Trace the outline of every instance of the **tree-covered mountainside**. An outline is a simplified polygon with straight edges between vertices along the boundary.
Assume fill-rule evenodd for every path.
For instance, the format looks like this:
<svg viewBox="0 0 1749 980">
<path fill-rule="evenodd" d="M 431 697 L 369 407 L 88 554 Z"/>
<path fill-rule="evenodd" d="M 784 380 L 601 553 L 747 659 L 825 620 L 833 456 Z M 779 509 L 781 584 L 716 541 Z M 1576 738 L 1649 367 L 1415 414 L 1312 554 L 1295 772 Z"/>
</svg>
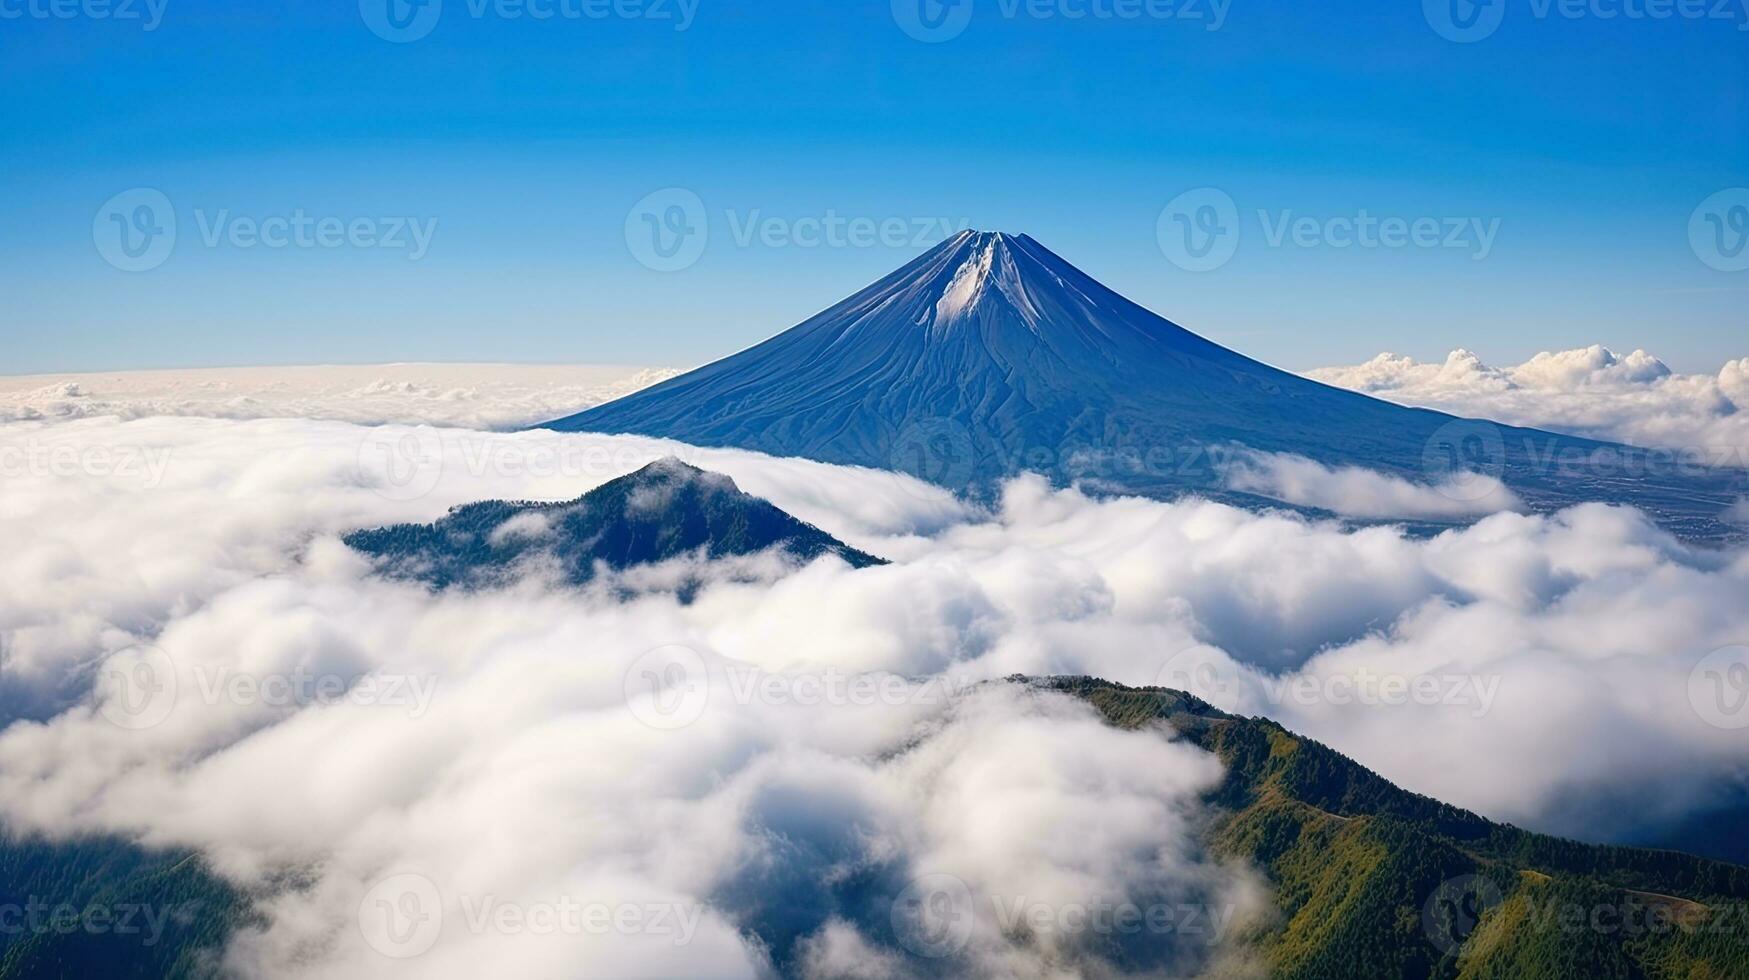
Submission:
<svg viewBox="0 0 1749 980">
<path fill-rule="evenodd" d="M 1232 717 L 1183 692 L 1156 688 L 1134 689 L 1090 678 L 1054 678 L 1033 683 L 1083 698 L 1121 728 L 1160 727 L 1219 756 L 1225 767 L 1224 781 L 1212 796 L 1221 814 L 1209 843 L 1220 852 L 1249 860 L 1269 877 L 1280 917 L 1256 936 L 1272 977 L 1296 980 L 1367 978 L 1585 978 L 1682 978 L 1686 980 L 1740 980 L 1749 976 L 1749 869 L 1669 851 L 1589 845 L 1527 832 L 1398 788 L 1350 759 L 1267 720 Z"/>
<path fill-rule="evenodd" d="M 245 896 L 212 874 L 198 856 L 184 852 L 147 850 L 121 839 L 101 838 L 58 843 L 0 837 L 0 980 L 89 980 L 93 978 L 188 978 L 216 976 L 222 948 L 231 934 L 253 917 Z"/>
<path fill-rule="evenodd" d="M 1183 739 L 1219 756 L 1226 774 L 1208 798 L 1216 813 L 1206 844 L 1221 855 L 1247 862 L 1267 877 L 1276 914 L 1227 941 L 1251 947 L 1256 955 L 1237 959 L 1281 980 L 1597 980 L 1742 980 L 1749 977 L 1749 869 L 1669 851 L 1589 845 L 1520 830 L 1401 789 L 1342 755 L 1265 719 L 1230 716 L 1183 692 L 1075 677 L 1013 680 L 1084 699 L 1114 725 Z M 51 844 L 0 839 L 0 978 L 210 976 L 226 939 L 252 917 L 246 897 L 214 877 L 194 855 L 148 851 L 115 839 Z M 59 913 L 63 922 L 113 921 L 132 908 L 138 930 L 163 922 L 158 934 L 86 926 L 13 928 L 29 903 L 86 911 Z M 765 895 L 763 905 L 782 904 L 784 895 Z"/>
<path fill-rule="evenodd" d="M 488 501 L 461 506 L 433 524 L 408 524 L 354 532 L 344 539 L 349 546 L 376 558 L 387 574 L 425 581 L 436 587 L 486 585 L 538 562 L 557 572 L 561 580 L 577 586 L 594 580 L 603 569 L 620 570 L 670 559 L 738 557 L 778 549 L 803 562 L 830 552 L 856 568 L 883 563 L 880 559 L 853 548 L 763 500 L 741 491 L 729 477 L 701 470 L 670 456 L 603 485 L 575 500 L 555 503 Z"/>
</svg>

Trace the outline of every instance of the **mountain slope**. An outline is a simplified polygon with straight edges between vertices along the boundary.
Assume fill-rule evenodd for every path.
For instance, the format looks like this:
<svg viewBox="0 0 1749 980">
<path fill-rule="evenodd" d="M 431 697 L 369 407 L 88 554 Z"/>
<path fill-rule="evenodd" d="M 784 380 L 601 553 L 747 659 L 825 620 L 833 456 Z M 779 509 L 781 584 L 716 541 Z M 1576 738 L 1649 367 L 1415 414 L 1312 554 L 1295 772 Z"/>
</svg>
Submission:
<svg viewBox="0 0 1749 980">
<path fill-rule="evenodd" d="M 1237 446 L 1386 471 L 1422 483 L 1436 483 L 1454 468 L 1498 475 L 1533 508 L 1547 510 L 1582 500 L 1632 501 L 1681 534 L 1701 538 L 1732 534 L 1720 515 L 1734 503 L 1744 475 L 1736 472 L 1674 472 L 1675 464 L 1634 450 L 1528 429 L 1462 422 L 1442 413 L 1402 407 L 1277 370 L 1203 339 L 1119 296 L 1025 235 L 964 232 L 837 305 L 754 347 L 603 406 L 549 424 L 550 429 L 659 435 L 698 445 L 735 447 L 910 472 L 958 490 L 983 491 L 1005 476 L 1028 469 L 1106 490 L 1158 496 L 1226 490 L 1218 453 Z"/>
<path fill-rule="evenodd" d="M 604 570 L 619 570 L 675 559 L 719 559 L 754 555 L 775 549 L 803 562 L 831 552 L 856 568 L 883 563 L 764 501 L 743 492 L 726 476 L 701 470 L 669 456 L 605 484 L 575 500 L 557 503 L 489 501 L 460 506 L 434 524 L 410 524 L 353 532 L 344 539 L 348 545 L 377 559 L 389 574 L 425 581 L 436 587 L 488 584 L 540 562 L 556 570 L 563 581 L 579 586 L 593 580 Z"/>
<path fill-rule="evenodd" d="M 1130 729 L 1156 725 L 1217 755 L 1225 766 L 1224 783 L 1211 795 L 1223 813 L 1210 842 L 1220 852 L 1248 860 L 1268 874 L 1281 918 L 1256 937 L 1273 977 L 1306 980 L 1370 978 L 1554 978 L 1653 977 L 1704 980 L 1749 977 L 1749 869 L 1669 851 L 1581 844 L 1521 830 L 1398 788 L 1339 753 L 1263 719 L 1230 716 L 1183 692 L 1157 688 L 1134 689 L 1090 678 L 1053 678 L 1032 683 L 1089 700 L 1111 723 Z"/>
<path fill-rule="evenodd" d="M 1181 691 L 1128 687 L 1086 677 L 1010 680 L 1084 700 L 1116 727 L 1159 729 L 1163 738 L 1182 738 L 1220 757 L 1224 779 L 1209 795 L 1218 813 L 1205 842 L 1220 854 L 1249 862 L 1267 876 L 1277 915 L 1250 933 L 1226 938 L 1257 950 L 1266 976 L 1283 980 L 1484 980 L 1591 980 L 1595 978 L 1738 980 L 1749 976 L 1749 868 L 1666 851 L 1581 844 L 1520 830 L 1400 789 L 1339 753 L 1266 720 L 1229 715 Z M 203 976 L 226 939 L 257 920 L 246 897 L 217 880 L 196 858 L 105 839 L 45 845 L 0 837 L 0 901 L 23 901 L 29 896 L 83 908 L 133 903 L 204 913 L 176 920 L 155 945 L 87 931 L 0 936 L 0 977 Z M 821 902 L 848 908 L 873 901 L 882 920 L 891 894 L 861 892 L 868 878 L 824 865 L 806 889 L 761 895 L 768 921 L 782 922 L 785 902 L 800 902 L 796 914 L 819 915 Z M 951 961 L 913 960 L 902 975 L 950 975 Z M 751 922 L 745 926 L 797 974 L 781 935 L 764 935 Z M 750 918 L 750 905 L 724 900 L 725 914 Z"/>
</svg>

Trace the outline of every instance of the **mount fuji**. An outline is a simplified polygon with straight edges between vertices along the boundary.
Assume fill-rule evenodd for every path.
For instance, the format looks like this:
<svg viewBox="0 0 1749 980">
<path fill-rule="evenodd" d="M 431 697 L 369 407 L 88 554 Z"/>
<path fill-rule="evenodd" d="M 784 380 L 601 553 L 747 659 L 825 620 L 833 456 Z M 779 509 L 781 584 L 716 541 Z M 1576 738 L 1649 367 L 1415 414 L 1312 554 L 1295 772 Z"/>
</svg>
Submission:
<svg viewBox="0 0 1749 980">
<path fill-rule="evenodd" d="M 1660 453 L 1401 406 L 1284 372 L 1215 344 L 1131 302 L 1025 235 L 965 231 L 824 312 L 755 346 L 639 392 L 545 426 L 555 430 L 637 434 L 907 472 L 973 496 L 986 494 L 1009 476 L 1030 470 L 1098 492 L 1168 498 L 1188 493 L 1273 503 L 1234 489 L 1228 464 L 1236 453 L 1292 454 L 1329 467 L 1361 467 L 1432 488 L 1477 473 L 1500 480 L 1530 510 L 1544 512 L 1586 500 L 1632 503 L 1681 536 L 1704 541 L 1741 535 L 1727 517 L 1743 488 L 1745 475 Z"/>
</svg>

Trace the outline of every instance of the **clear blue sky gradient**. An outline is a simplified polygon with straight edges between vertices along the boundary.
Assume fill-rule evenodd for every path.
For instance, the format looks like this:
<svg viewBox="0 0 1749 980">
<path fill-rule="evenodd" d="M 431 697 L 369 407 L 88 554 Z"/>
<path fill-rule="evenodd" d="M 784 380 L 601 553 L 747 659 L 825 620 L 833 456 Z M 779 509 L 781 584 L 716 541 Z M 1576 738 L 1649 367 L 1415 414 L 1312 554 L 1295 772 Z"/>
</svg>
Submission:
<svg viewBox="0 0 1749 980">
<path fill-rule="evenodd" d="M 446 360 L 699 364 L 795 324 L 918 254 L 920 248 L 738 245 L 728 216 L 947 218 L 985 229 L 1028 233 L 1123 294 L 1217 341 L 1289 369 L 1352 362 L 1387 349 L 1431 359 L 1463 345 L 1500 364 L 1546 349 L 1595 343 L 1650 349 L 1683 370 L 1708 370 L 1749 351 L 1749 272 L 1709 268 L 1689 245 L 1688 219 L 1704 198 L 1749 183 L 1749 37 L 1740 8 L 1731 20 L 1536 16 L 1533 0 L 1507 0 L 1499 29 L 1472 44 L 1442 38 L 1419 3 L 1232 3 L 1218 31 L 1206 0 L 1199 19 L 1004 16 L 1003 0 L 975 0 L 963 34 L 934 44 L 906 35 L 887 0 L 702 0 L 687 31 L 671 20 L 506 17 L 451 0 L 426 38 L 392 44 L 371 31 L 356 0 L 297 3 L 167 0 L 161 24 L 35 15 L 55 0 L 0 0 L 0 53 L 0 269 L 0 373 L 241 364 Z M 1493 251 L 1269 246 L 1254 212 L 1499 219 Z M 426 256 L 391 249 L 206 246 L 195 210 L 208 216 L 411 217 L 438 222 Z M 1155 235 L 1162 208 L 1183 190 L 1216 186 L 1237 202 L 1243 236 L 1231 261 L 1210 272 L 1189 272 L 1169 262 Z M 161 190 L 175 207 L 179 236 L 167 262 L 144 273 L 114 269 L 94 245 L 93 219 L 110 196 L 139 186 Z M 627 210 L 664 187 L 690 188 L 707 206 L 710 242 L 696 264 L 675 273 L 646 269 L 626 245 Z"/>
</svg>

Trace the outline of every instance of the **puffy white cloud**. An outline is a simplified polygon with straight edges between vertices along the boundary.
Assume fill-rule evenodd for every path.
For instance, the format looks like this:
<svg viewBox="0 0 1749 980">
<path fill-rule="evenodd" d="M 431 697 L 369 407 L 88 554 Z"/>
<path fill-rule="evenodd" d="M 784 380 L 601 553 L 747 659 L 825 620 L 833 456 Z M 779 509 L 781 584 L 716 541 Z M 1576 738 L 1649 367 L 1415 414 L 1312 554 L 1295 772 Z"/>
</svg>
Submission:
<svg viewBox="0 0 1749 980">
<path fill-rule="evenodd" d="M 8 493 L 0 499 L 0 628 L 12 708 L 31 715 L 0 731 L 0 820 L 39 833 L 107 831 L 202 849 L 240 882 L 296 866 L 308 883 L 272 896 L 268 924 L 228 951 L 244 974 L 333 976 L 610 975 L 837 975 L 851 962 L 869 974 L 1045 975 L 1047 965 L 1098 975 L 1107 952 L 1071 927 L 1021 945 L 1001 922 L 1023 895 L 1052 915 L 1080 903 L 1194 905 L 1245 914 L 1260 902 L 1254 877 L 1200 853 L 1191 830 L 1215 760 L 1154 734 L 1114 731 L 1077 703 L 984 682 L 1012 673 L 1088 673 L 1131 684 L 1167 683 L 1324 740 L 1403 785 L 1520 824 L 1595 835 L 1637 833 L 1705 806 L 1720 787 L 1741 786 L 1749 745 L 1694 700 L 1692 683 L 1708 654 L 1749 640 L 1749 554 L 1689 549 L 1631 510 L 1594 504 L 1547 517 L 1502 513 L 1428 539 L 1195 501 L 1095 500 L 1024 477 L 988 512 L 894 474 L 622 437 L 357 426 L 333 421 L 94 418 L 0 426 Z M 337 537 L 357 526 L 430 519 L 475 499 L 563 499 L 673 452 L 894 563 L 856 571 L 836 560 L 713 577 L 694 602 L 552 589 L 536 575 L 483 592 L 441 594 L 378 578 Z M 442 921 L 429 952 L 403 960 L 384 956 L 360 922 L 388 881 L 427 883 Z M 962 900 L 972 903 L 950 957 L 920 960 L 891 911 Z M 136 668 L 157 654 L 122 652 L 142 641 L 161 652 L 172 698 L 130 707 L 108 668 Z M 533 931 L 526 918 L 607 904 L 631 925 Z M 1149 936 L 1148 956 L 1176 967 L 1201 963 L 1215 937 Z"/>
<path fill-rule="evenodd" d="M 1647 447 L 1689 449 L 1707 453 L 1715 462 L 1749 466 L 1749 414 L 1737 410 L 1749 404 L 1749 357 L 1727 362 L 1716 375 L 1680 374 L 1641 349 L 1622 356 L 1598 344 L 1587 348 L 1540 353 L 1524 363 L 1506 368 L 1489 367 L 1468 350 L 1454 350 L 1443 363 L 1418 362 L 1409 357 L 1384 352 L 1364 364 L 1307 371 L 1310 378 L 1405 404 Z"/>
<path fill-rule="evenodd" d="M 1293 504 L 1323 509 L 1346 516 L 1374 519 L 1427 519 L 1452 520 L 1522 509 L 1524 503 L 1496 477 L 1478 473 L 1452 474 L 1436 485 L 1418 484 L 1399 477 L 1358 467 L 1329 467 L 1307 458 L 1290 454 L 1251 452 L 1235 456 L 1226 469 L 1226 484 L 1232 489 L 1256 493 Z"/>
</svg>

